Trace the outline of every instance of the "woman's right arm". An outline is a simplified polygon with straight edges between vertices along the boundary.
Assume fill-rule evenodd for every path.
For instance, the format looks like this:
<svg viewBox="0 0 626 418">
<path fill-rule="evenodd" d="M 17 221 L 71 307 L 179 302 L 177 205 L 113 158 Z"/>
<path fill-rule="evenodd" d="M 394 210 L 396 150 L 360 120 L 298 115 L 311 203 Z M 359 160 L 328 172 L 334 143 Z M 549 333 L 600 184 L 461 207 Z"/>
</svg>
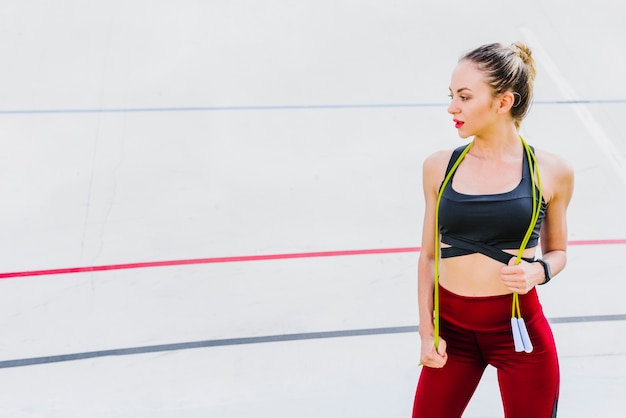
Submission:
<svg viewBox="0 0 626 418">
<path fill-rule="evenodd" d="M 445 168 L 450 157 L 450 152 L 437 152 L 426 159 L 423 165 L 423 185 L 425 208 L 422 232 L 422 241 L 418 265 L 418 293 L 419 323 L 419 332 L 421 340 L 421 353 L 420 360 L 422 365 L 430 367 L 443 367 L 447 360 L 446 347 L 445 341 L 440 338 L 438 350 L 434 346 L 433 298 L 434 294 L 434 259 L 435 251 L 438 251 L 438 244 L 435 240 L 435 214 L 438 190 L 445 173 Z"/>
</svg>

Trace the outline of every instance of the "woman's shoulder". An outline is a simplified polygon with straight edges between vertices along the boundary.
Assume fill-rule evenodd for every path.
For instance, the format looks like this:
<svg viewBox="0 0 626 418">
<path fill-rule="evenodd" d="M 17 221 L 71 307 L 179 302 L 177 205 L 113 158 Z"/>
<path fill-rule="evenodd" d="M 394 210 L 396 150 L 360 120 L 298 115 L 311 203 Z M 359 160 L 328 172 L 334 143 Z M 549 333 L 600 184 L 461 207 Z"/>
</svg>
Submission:
<svg viewBox="0 0 626 418">
<path fill-rule="evenodd" d="M 569 201 L 573 192 L 574 182 L 574 170 L 572 164 L 565 158 L 555 153 L 539 149 L 536 149 L 535 153 L 542 180 L 548 195 L 559 196 L 564 197 L 565 201 Z"/>
<path fill-rule="evenodd" d="M 541 170 L 549 172 L 551 176 L 554 176 L 558 178 L 562 178 L 573 177 L 574 172 L 573 167 L 569 161 L 563 157 L 555 153 L 541 149 L 536 149 L 535 153 L 537 160 L 537 162 Z"/>
<path fill-rule="evenodd" d="M 451 157 L 454 150 L 438 150 L 432 153 L 426 157 L 424 161 L 424 165 L 435 165 L 443 163 L 447 164 Z"/>
<path fill-rule="evenodd" d="M 424 181 L 437 189 L 444 178 L 446 173 L 446 170 L 451 159 L 454 151 L 453 149 L 449 149 L 445 150 L 439 150 L 432 153 L 425 158 L 423 164 L 423 173 Z"/>
<path fill-rule="evenodd" d="M 426 157 L 424 161 L 424 169 L 440 169 L 443 167 L 444 171 L 450 162 L 454 154 L 460 155 L 467 146 L 466 144 L 453 149 L 444 149 L 436 151 Z"/>
<path fill-rule="evenodd" d="M 434 172 L 445 171 L 446 168 L 452 156 L 454 150 L 439 150 L 432 153 L 425 158 L 423 163 L 423 167 L 425 172 Z"/>
</svg>

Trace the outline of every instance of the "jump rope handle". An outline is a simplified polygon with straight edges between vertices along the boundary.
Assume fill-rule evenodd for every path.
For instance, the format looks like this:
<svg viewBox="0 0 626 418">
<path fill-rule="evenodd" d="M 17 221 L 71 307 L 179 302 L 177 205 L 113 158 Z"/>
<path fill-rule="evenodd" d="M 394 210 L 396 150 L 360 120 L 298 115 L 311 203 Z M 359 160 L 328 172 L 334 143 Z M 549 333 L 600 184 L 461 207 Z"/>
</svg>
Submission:
<svg viewBox="0 0 626 418">
<path fill-rule="evenodd" d="M 518 265 L 521 261 L 523 252 L 531 236 L 539 217 L 542 198 L 542 189 L 535 154 L 521 136 L 520 137 L 529 161 L 529 166 L 532 188 L 532 197 L 533 209 L 530 224 L 519 250 L 514 264 Z M 522 318 L 518 293 L 513 293 L 513 301 L 511 323 L 513 337 L 516 352 L 524 352 L 529 353 L 533 351 L 533 347 L 524 319 Z M 536 187 L 538 190 L 538 197 Z"/>
</svg>

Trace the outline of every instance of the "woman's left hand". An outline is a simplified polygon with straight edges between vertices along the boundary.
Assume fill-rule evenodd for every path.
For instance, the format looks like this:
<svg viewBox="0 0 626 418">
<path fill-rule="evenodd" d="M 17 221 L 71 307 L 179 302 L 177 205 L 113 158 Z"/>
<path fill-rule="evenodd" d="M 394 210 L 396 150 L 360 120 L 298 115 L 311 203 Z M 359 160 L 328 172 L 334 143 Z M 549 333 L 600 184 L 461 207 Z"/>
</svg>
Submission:
<svg viewBox="0 0 626 418">
<path fill-rule="evenodd" d="M 527 294 L 535 285 L 535 279 L 532 279 L 539 273 L 543 273 L 543 267 L 536 265 L 539 263 L 529 263 L 523 260 L 520 261 L 520 264 L 516 265 L 515 264 L 516 257 L 512 257 L 509 261 L 509 264 L 501 268 L 501 278 L 506 286 L 513 292 L 520 294 Z"/>
</svg>

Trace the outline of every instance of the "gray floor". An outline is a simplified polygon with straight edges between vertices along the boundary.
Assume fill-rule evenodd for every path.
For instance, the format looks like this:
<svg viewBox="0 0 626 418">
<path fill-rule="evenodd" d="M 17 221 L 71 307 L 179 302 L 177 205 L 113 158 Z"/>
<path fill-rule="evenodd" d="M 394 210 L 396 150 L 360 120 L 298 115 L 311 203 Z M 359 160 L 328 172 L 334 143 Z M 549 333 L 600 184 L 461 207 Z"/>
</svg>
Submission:
<svg viewBox="0 0 626 418">
<path fill-rule="evenodd" d="M 161 0 L 55 1 L 0 2 L 1 93 L 0 98 L 0 189 L 3 193 L 0 242 L 0 418 L 44 417 L 387 418 L 409 417 L 418 371 L 416 268 L 422 215 L 421 162 L 433 150 L 460 144 L 446 109 L 449 78 L 458 56 L 481 43 L 525 40 L 533 48 L 538 64 L 535 104 L 521 131 L 530 144 L 564 155 L 576 169 L 576 191 L 569 211 L 570 259 L 567 269 L 539 292 L 559 345 L 562 376 L 561 417 L 621 417 L 626 409 L 626 314 L 622 256 L 626 243 L 626 144 L 621 123 L 626 104 L 623 14 L 613 0 L 511 3 L 326 0 L 224 1 Z M 503 416 L 494 371 L 489 368 L 464 417 L 486 418 Z"/>
</svg>

